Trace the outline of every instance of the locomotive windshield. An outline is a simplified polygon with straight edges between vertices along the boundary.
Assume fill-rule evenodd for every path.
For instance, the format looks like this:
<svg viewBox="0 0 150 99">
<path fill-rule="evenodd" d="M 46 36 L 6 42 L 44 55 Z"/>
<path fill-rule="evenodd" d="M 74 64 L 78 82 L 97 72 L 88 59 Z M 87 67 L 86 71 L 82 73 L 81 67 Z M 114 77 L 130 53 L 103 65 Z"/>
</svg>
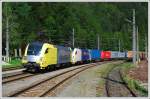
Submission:
<svg viewBox="0 0 150 99">
<path fill-rule="evenodd" d="M 28 51 L 27 50 L 27 55 L 39 55 L 43 44 L 38 42 L 33 43 L 29 44 Z"/>
</svg>

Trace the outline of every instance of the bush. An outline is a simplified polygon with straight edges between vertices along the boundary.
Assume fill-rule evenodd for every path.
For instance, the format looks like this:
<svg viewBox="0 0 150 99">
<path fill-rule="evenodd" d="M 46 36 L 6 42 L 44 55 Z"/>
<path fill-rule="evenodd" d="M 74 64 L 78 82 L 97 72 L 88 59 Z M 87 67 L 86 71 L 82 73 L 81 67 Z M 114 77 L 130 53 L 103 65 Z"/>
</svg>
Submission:
<svg viewBox="0 0 150 99">
<path fill-rule="evenodd" d="M 12 59 L 9 63 L 13 65 L 21 65 L 21 60 L 19 59 Z"/>
</svg>

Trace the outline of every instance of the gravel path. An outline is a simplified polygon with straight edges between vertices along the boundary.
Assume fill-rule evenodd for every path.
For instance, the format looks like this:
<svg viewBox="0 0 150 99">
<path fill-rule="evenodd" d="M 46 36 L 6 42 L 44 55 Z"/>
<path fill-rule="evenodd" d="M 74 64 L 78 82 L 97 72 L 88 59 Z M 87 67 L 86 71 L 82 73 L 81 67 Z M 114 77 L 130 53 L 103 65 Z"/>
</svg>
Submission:
<svg viewBox="0 0 150 99">
<path fill-rule="evenodd" d="M 108 78 L 104 78 L 106 79 L 106 87 L 107 95 L 113 97 L 132 97 L 132 95 L 125 85 L 125 84 L 122 80 L 120 76 L 120 72 L 119 74 L 120 69 L 121 68 L 117 67 L 115 68 L 109 73 Z"/>
<path fill-rule="evenodd" d="M 99 80 L 103 79 L 99 77 L 96 72 L 98 72 L 98 69 L 102 67 L 101 66 L 102 66 L 104 65 L 100 65 L 100 66 L 94 67 L 85 71 L 81 73 L 80 72 L 80 76 L 76 76 L 71 82 L 70 80 L 70 85 L 69 85 L 62 90 L 61 93 L 60 93 L 55 96 L 62 97 L 96 97 L 97 92 L 96 89 L 97 85 L 98 87 Z"/>
</svg>

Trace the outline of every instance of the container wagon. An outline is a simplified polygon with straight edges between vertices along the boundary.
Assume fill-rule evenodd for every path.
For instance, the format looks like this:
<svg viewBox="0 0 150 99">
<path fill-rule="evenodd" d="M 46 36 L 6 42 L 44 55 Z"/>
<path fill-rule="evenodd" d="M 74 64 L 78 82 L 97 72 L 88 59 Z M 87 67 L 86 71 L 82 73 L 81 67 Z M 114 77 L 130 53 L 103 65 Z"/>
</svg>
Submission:
<svg viewBox="0 0 150 99">
<path fill-rule="evenodd" d="M 118 54 L 118 58 L 121 59 L 125 59 L 126 57 L 126 52 L 119 52 Z"/>
<path fill-rule="evenodd" d="M 101 56 L 100 50 L 95 49 L 93 50 L 88 51 L 90 52 L 91 61 L 96 62 L 94 61 L 99 61 Z"/>
<path fill-rule="evenodd" d="M 110 60 L 111 56 L 111 51 L 102 51 L 100 52 L 101 54 L 101 59 L 104 60 Z"/>
<path fill-rule="evenodd" d="M 119 52 L 117 51 L 110 51 L 111 53 L 111 57 L 109 58 L 114 59 L 118 59 L 119 57 Z"/>
</svg>

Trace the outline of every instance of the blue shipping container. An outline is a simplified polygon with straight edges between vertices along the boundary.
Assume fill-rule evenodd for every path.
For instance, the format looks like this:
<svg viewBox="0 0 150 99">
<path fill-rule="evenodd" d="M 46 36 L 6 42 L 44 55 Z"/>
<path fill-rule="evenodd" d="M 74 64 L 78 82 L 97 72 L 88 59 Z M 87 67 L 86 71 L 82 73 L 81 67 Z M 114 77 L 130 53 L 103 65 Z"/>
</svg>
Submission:
<svg viewBox="0 0 150 99">
<path fill-rule="evenodd" d="M 57 48 L 57 62 L 58 64 L 65 63 L 69 63 L 71 60 L 71 48 L 70 47 L 56 46 Z"/>
<path fill-rule="evenodd" d="M 91 60 L 96 60 L 100 59 L 100 55 L 101 57 L 100 52 L 101 51 L 94 49 L 96 50 L 90 50 Z"/>
<path fill-rule="evenodd" d="M 82 53 L 82 61 L 85 61 L 90 60 L 89 53 L 89 51 L 85 49 L 81 49 Z"/>
</svg>

